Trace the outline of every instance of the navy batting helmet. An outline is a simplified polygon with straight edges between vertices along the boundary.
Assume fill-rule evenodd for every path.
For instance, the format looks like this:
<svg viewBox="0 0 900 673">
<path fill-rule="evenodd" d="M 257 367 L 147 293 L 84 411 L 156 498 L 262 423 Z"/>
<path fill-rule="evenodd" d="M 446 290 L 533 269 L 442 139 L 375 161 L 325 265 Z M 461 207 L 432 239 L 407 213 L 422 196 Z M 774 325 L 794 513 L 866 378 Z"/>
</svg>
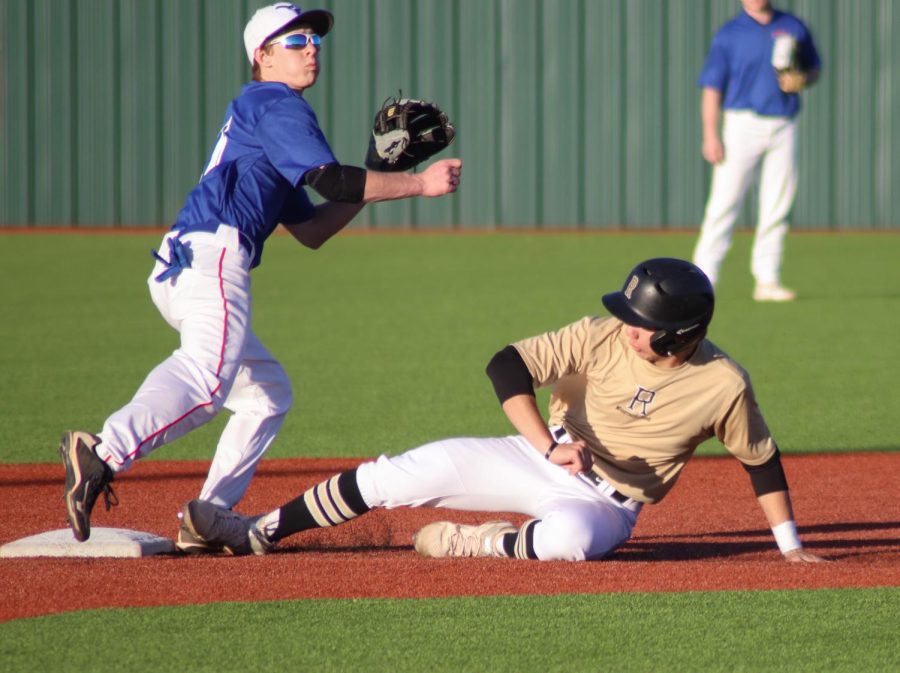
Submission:
<svg viewBox="0 0 900 673">
<path fill-rule="evenodd" d="M 684 260 L 672 258 L 654 258 L 638 264 L 629 275 L 621 291 L 607 294 L 602 297 L 603 304 L 611 314 L 629 325 L 656 330 L 649 344 L 657 354 L 665 356 L 675 354 L 705 335 L 713 314 L 714 304 L 714 292 L 710 281 L 700 268 Z"/>
</svg>

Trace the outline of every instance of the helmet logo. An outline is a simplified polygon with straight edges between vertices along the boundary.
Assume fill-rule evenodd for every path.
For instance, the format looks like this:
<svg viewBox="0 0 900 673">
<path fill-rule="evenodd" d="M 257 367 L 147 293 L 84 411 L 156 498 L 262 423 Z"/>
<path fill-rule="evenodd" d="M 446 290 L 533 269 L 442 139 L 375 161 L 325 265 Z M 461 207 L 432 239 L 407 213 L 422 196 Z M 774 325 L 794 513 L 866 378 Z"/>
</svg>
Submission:
<svg viewBox="0 0 900 673">
<path fill-rule="evenodd" d="M 639 278 L 637 275 L 633 275 L 630 280 L 623 293 L 628 300 L 631 300 L 633 292 L 639 283 Z"/>
<path fill-rule="evenodd" d="M 699 327 L 699 323 L 690 326 L 677 329 L 676 332 L 677 335 L 681 335 L 692 331 Z"/>
</svg>

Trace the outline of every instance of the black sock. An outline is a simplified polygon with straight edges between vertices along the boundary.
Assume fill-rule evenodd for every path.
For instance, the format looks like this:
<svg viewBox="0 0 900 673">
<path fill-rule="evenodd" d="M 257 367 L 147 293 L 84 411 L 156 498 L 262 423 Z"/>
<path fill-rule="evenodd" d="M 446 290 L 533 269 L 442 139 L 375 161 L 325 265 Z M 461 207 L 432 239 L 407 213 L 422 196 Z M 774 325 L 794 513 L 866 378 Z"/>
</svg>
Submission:
<svg viewBox="0 0 900 673">
<path fill-rule="evenodd" d="M 534 529 L 539 520 L 533 519 L 525 522 L 517 532 L 504 534 L 502 541 L 502 547 L 506 555 L 511 558 L 515 558 L 536 560 L 537 556 L 534 550 L 533 539 Z"/>
<path fill-rule="evenodd" d="M 356 468 L 333 477 L 309 489 L 301 495 L 281 507 L 278 526 L 269 538 L 274 542 L 295 533 L 312 528 L 338 525 L 365 513 L 370 509 L 364 502 L 356 480 Z"/>
</svg>

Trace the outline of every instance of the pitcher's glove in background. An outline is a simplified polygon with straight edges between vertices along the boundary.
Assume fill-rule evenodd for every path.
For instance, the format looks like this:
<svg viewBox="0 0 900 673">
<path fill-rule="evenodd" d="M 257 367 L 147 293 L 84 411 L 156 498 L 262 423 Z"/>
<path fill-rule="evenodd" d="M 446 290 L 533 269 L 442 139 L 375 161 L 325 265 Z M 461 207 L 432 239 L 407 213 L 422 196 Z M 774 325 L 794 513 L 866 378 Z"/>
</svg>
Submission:
<svg viewBox="0 0 900 673">
<path fill-rule="evenodd" d="M 433 103 L 421 100 L 388 98 L 375 116 L 374 125 L 365 164 L 368 169 L 379 171 L 406 171 L 416 166 L 447 147 L 455 138 L 455 129 L 448 116 Z"/>
</svg>

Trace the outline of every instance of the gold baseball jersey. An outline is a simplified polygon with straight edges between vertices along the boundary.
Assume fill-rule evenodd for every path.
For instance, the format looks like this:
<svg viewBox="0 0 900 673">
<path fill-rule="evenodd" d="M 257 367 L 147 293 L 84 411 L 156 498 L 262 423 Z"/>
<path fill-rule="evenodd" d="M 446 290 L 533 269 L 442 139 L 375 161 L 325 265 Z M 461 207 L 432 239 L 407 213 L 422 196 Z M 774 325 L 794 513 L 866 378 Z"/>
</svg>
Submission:
<svg viewBox="0 0 900 673">
<path fill-rule="evenodd" d="M 749 466 L 762 464 L 774 454 L 775 444 L 758 407 L 747 372 L 709 341 L 704 339 L 693 355 L 680 366 L 670 369 L 658 367 L 638 357 L 629 345 L 625 325 L 616 318 L 586 317 L 561 329 L 513 343 L 533 376 L 535 387 L 553 386 L 549 407 L 549 425 L 562 425 L 572 438 L 584 440 L 593 452 L 594 471 L 625 495 L 646 504 L 660 501 L 670 489 L 698 445 L 715 435 L 735 457 Z"/>
</svg>

